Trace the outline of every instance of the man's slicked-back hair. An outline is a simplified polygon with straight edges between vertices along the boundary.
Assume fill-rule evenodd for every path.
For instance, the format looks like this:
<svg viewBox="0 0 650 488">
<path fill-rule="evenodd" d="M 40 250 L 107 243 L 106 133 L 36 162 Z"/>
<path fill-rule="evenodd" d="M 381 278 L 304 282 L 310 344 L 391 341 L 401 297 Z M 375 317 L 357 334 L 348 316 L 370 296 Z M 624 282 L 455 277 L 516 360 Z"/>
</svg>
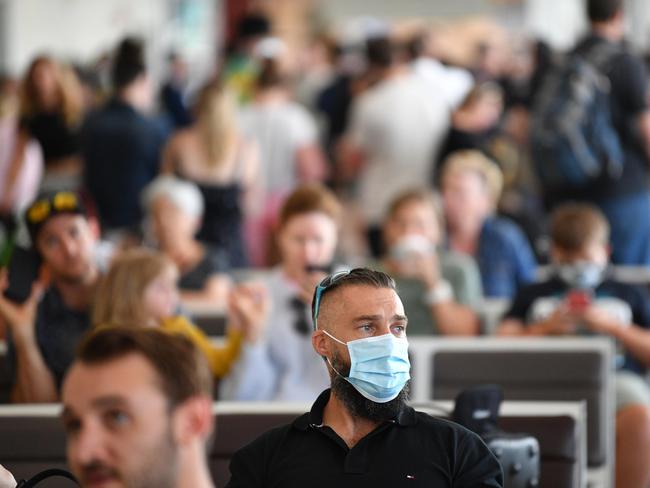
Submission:
<svg viewBox="0 0 650 488">
<path fill-rule="evenodd" d="M 328 294 L 332 291 L 348 286 L 367 286 L 379 289 L 384 288 L 396 290 L 396 284 L 392 277 L 381 271 L 375 270 L 368 268 L 354 268 L 346 274 L 343 273 L 321 292 L 318 301 L 317 298 L 318 288 L 317 288 L 312 301 L 312 316 L 315 325 L 317 323 L 316 310 L 316 303 L 322 309 L 323 300 L 326 294 Z"/>
<path fill-rule="evenodd" d="M 185 337 L 175 335 L 153 328 L 105 327 L 96 330 L 84 338 L 78 347 L 76 357 L 77 361 L 87 365 L 99 365 L 123 358 L 132 354 L 143 356 L 151 365 L 157 373 L 161 388 L 171 410 L 190 398 L 197 396 L 207 396 L 212 398 L 213 378 L 205 358 L 195 345 Z"/>
<path fill-rule="evenodd" d="M 587 16 L 591 22 L 605 22 L 612 19 L 614 17 L 623 9 L 623 0 L 587 0 Z"/>
</svg>

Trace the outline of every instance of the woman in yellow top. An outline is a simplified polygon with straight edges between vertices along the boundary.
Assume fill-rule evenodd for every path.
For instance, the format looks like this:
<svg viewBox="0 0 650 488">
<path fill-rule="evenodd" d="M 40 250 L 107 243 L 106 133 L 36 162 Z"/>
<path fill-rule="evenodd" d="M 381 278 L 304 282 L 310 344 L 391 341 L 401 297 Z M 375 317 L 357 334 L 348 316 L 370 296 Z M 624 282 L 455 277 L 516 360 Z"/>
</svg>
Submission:
<svg viewBox="0 0 650 488">
<path fill-rule="evenodd" d="M 226 375 L 239 356 L 245 332 L 238 324 L 248 321 L 229 320 L 226 341 L 222 347 L 215 346 L 203 332 L 186 318 L 175 314 L 179 300 L 179 294 L 177 286 L 178 270 L 171 260 L 163 254 L 147 249 L 133 249 L 122 253 L 115 257 L 107 273 L 101 281 L 97 292 L 93 314 L 93 325 L 98 326 L 128 325 L 149 327 L 159 326 L 170 333 L 181 334 L 195 343 L 204 354 L 215 377 L 220 378 Z M 238 316 L 237 310 L 249 304 L 240 302 L 248 298 L 241 296 L 242 291 L 234 291 L 231 300 L 231 318 Z"/>
</svg>

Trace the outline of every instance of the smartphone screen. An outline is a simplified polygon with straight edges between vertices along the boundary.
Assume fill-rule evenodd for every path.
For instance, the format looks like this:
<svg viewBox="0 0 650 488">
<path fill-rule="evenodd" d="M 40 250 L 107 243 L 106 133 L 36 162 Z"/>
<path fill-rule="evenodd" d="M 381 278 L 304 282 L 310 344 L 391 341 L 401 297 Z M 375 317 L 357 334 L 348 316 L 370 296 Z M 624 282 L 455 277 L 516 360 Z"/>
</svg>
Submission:
<svg viewBox="0 0 650 488">
<path fill-rule="evenodd" d="M 8 266 L 8 288 L 4 291 L 4 295 L 9 299 L 18 303 L 22 303 L 26 301 L 31 292 L 32 286 L 38 277 L 41 263 L 39 255 L 33 250 L 15 246 Z"/>
<path fill-rule="evenodd" d="M 575 312 L 581 312 L 585 310 L 591 303 L 592 297 L 590 293 L 582 290 L 573 290 L 568 293 L 566 298 L 566 302 L 570 311 Z"/>
</svg>

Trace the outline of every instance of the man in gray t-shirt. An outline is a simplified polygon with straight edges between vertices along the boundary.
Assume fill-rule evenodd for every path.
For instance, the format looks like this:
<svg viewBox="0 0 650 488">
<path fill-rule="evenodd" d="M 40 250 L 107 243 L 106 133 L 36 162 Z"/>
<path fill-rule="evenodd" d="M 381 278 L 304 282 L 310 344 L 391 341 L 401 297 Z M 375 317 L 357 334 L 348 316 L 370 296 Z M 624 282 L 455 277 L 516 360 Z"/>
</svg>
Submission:
<svg viewBox="0 0 650 488">
<path fill-rule="evenodd" d="M 398 196 L 391 204 L 383 226 L 383 236 L 387 251 L 379 266 L 394 277 L 409 318 L 409 331 L 411 335 L 427 334 L 450 335 L 476 335 L 479 331 L 479 320 L 475 311 L 482 298 L 479 271 L 472 259 L 437 247 L 441 238 L 441 228 L 434 195 L 426 190 L 409 190 Z"/>
</svg>

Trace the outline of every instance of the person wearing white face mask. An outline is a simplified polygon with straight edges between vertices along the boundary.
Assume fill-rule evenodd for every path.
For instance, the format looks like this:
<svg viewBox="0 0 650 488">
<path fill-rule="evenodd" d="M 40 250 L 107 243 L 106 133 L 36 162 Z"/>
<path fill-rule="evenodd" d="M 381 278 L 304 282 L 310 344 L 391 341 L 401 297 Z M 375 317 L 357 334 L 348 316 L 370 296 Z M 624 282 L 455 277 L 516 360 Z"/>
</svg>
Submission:
<svg viewBox="0 0 650 488">
<path fill-rule="evenodd" d="M 328 275 L 316 288 L 312 302 L 312 315 L 315 329 L 312 335 L 313 349 L 325 360 L 332 386 L 321 394 L 310 411 L 289 424 L 266 433 L 236 453 L 230 463 L 231 479 L 226 488 L 277 486 L 289 487 L 376 486 L 415 486 L 496 488 L 504 486 L 500 464 L 477 435 L 455 424 L 417 412 L 406 404 L 410 367 L 406 334 L 407 320 L 393 280 L 384 273 L 363 268 Z"/>
<path fill-rule="evenodd" d="M 476 335 L 479 331 L 479 319 L 475 311 L 481 305 L 482 291 L 479 270 L 473 258 L 439 247 L 443 238 L 441 221 L 443 212 L 438 210 L 434 195 L 430 190 L 411 189 L 397 196 L 391 203 L 382 228 L 386 252 L 376 269 L 387 272 L 395 279 L 410 322 L 409 335 Z"/>
<path fill-rule="evenodd" d="M 549 280 L 521 288 L 497 331 L 501 335 L 538 336 L 576 334 L 602 334 L 616 339 L 620 346 L 621 353 L 617 359 L 616 396 L 617 411 L 616 416 L 617 441 L 616 448 L 616 488 L 646 487 L 650 482 L 650 467 L 647 462 L 650 457 L 650 389 L 644 377 L 650 364 L 650 294 L 646 288 L 617 282 L 609 277 L 607 271 L 609 256 L 609 226 L 603 214 L 595 207 L 584 204 L 570 204 L 558 207 L 551 220 L 552 261 L 556 272 Z"/>
</svg>

